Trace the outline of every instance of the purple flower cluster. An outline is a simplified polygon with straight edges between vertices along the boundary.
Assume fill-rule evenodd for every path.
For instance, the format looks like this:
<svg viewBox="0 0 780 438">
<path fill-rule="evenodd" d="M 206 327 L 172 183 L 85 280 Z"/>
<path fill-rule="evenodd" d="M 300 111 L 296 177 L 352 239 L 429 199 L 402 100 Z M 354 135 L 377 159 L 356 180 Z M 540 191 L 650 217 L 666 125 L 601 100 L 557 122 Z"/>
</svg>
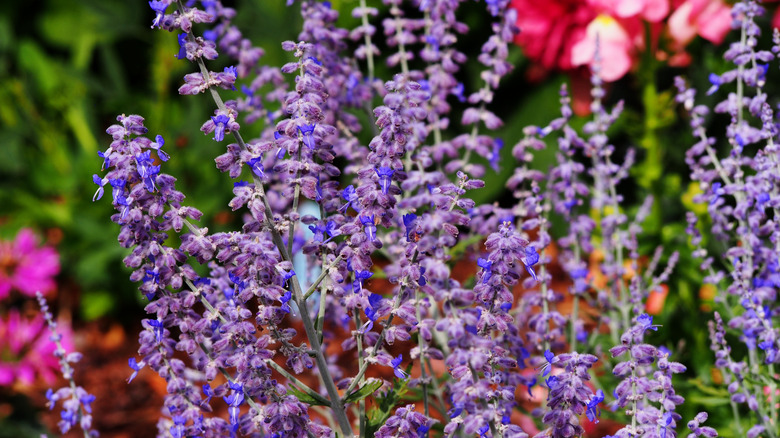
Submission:
<svg viewBox="0 0 780 438">
<path fill-rule="evenodd" d="M 659 329 L 643 311 L 646 297 L 668 279 L 679 255 L 657 250 L 648 266 L 640 263 L 639 234 L 653 202 L 651 197 L 631 215 L 617 187 L 628 177 L 634 158 L 630 149 L 622 160 L 606 134 L 622 112 L 622 103 L 608 111 L 597 62 L 592 75 L 593 118 L 577 133 L 566 87 L 560 91 L 561 115 L 543 127 L 527 126 L 511 153 L 518 162 L 507 185 L 516 200 L 510 208 L 476 203 L 469 193 L 482 188 L 486 164 L 498 172 L 504 141 L 485 133 L 504 124 L 491 108 L 500 81 L 512 68 L 507 60 L 518 13 L 504 1 L 486 0 L 484 17 L 494 22 L 479 55 L 481 87 L 472 93 L 455 77 L 468 58 L 455 45 L 469 29 L 457 16 L 462 0 L 360 1 L 352 12 L 355 28 L 349 31 L 329 2 L 300 1 L 303 29 L 296 40 L 281 43 L 291 60 L 280 68 L 259 64 L 263 54 L 231 23 L 237 12 L 215 0 L 178 2 L 150 1 L 154 27 L 178 33 L 179 58 L 194 64 L 178 91 L 183 95 L 208 94 L 216 107 L 200 131 L 226 146 L 215 166 L 234 180 L 231 209 L 243 213 L 241 230 L 215 233 L 197 223 L 203 214 L 185 204 L 173 177 L 162 172 L 168 157 L 161 134 L 150 140 L 142 116 L 123 115 L 106 132 L 113 138 L 109 149 L 100 152 L 105 176 L 94 175 L 99 200 L 109 184 L 121 246 L 132 250 L 124 260 L 148 302 L 137 358 L 130 358 L 131 380 L 147 366 L 166 381 L 168 393 L 158 428 L 162 436 L 367 436 L 528 437 L 514 418 L 525 396 L 543 378 L 549 391 L 540 413 L 543 436 L 582 437 L 584 418 L 596 423 L 609 391 L 593 388 L 597 361 L 618 379 L 611 404 L 631 421 L 616 436 L 674 437 L 682 401 L 671 380 L 686 367 L 669 359 L 671 352 L 646 342 L 646 331 Z M 754 97 L 732 96 L 715 108 L 733 117 L 727 133 L 735 152 L 719 160 L 705 129 L 706 109 L 693 106 L 694 93 L 681 83 L 680 101 L 692 112 L 692 124 L 700 138 L 687 157 L 713 220 L 715 236 L 738 240 L 726 254 L 726 269 L 700 248 L 709 280 L 728 282 L 729 297 L 744 309 L 730 323 L 750 349 L 751 368 L 779 362 L 774 288 L 780 284 L 775 215 L 779 214 L 774 116 L 762 90 L 766 65 L 775 54 L 755 48 L 757 4 L 749 2 L 735 5 L 735 18 L 746 36 L 726 54 L 738 67 L 713 78 L 713 94 L 735 81 L 758 90 Z M 732 360 L 721 322 L 713 330 L 713 344 L 735 404 L 746 402 L 765 419 L 748 433 L 756 436 L 771 427 L 769 404 L 757 399 L 747 364 Z M 550 139 L 557 141 L 554 166 L 543 172 L 531 161 Z M 688 424 L 693 436 L 716 436 L 701 413 Z M 569 283 L 563 292 L 553 280 L 553 262 L 563 267 Z M 215 73 L 205 63 L 225 55 L 233 65 Z M 565 235 L 551 236 L 553 215 L 566 220 Z M 377 78 L 381 45 L 391 78 Z M 260 123 L 259 137 L 245 140 L 242 127 Z M 597 250 L 603 257 L 593 273 L 585 260 Z M 572 295 L 572 313 L 559 308 L 566 291 Z M 460 266 L 470 266 L 475 275 L 460 282 Z M 689 215 L 689 228 L 699 246 L 695 215 Z M 763 140 L 769 145 L 751 156 L 745 151 Z M 592 319 L 579 313 L 580 303 L 596 310 Z M 376 44 L 379 15 L 386 44 Z M 603 340 L 611 341 L 612 359 L 602 353 Z M 744 120 L 748 114 L 761 120 L 760 128 Z M 467 105 L 460 115 L 453 110 L 455 100 Z M 228 410 L 225 418 L 213 413 L 219 405 Z M 541 377 L 528 367 L 545 364 Z M 606 279 L 603 284 L 590 281 L 595 273 Z"/>
<path fill-rule="evenodd" d="M 588 369 L 599 359 L 595 356 L 590 354 L 565 353 L 555 357 L 549 350 L 545 354 L 548 358 L 548 368 L 543 375 L 547 375 L 552 367 L 559 367 L 564 369 L 561 373 L 552 373 L 546 380 L 546 384 L 549 389 L 547 404 L 548 411 L 544 414 L 543 419 L 544 424 L 549 425 L 547 429 L 536 436 L 540 438 L 546 436 L 565 437 L 582 436 L 584 430 L 580 423 L 579 417 L 585 412 L 589 420 L 598 422 L 599 409 L 597 405 L 604 400 L 603 391 L 599 390 L 595 393 L 585 384 L 591 379 Z"/>
<path fill-rule="evenodd" d="M 653 317 L 644 313 L 637 317 L 634 325 L 621 336 L 621 345 L 614 347 L 610 350 L 613 357 L 627 356 L 626 360 L 617 364 L 613 369 L 613 374 L 624 379 L 616 388 L 614 394 L 616 398 L 613 409 L 625 408 L 627 415 L 631 416 L 632 422 L 617 432 L 615 437 L 620 438 L 632 436 L 676 437 L 676 423 L 681 418 L 674 409 L 684 401 L 683 397 L 675 393 L 672 383 L 672 375 L 684 372 L 687 368 L 679 363 L 668 360 L 669 353 L 650 344 L 644 343 L 644 337 L 647 330 L 658 331 L 658 326 L 652 324 Z"/>
<path fill-rule="evenodd" d="M 677 78 L 678 100 L 690 114 L 690 124 L 697 142 L 687 152 L 686 161 L 690 168 L 692 179 L 698 183 L 699 193 L 695 200 L 706 205 L 712 235 L 727 247 L 720 258 L 703 245 L 702 233 L 696 228 L 701 218 L 690 212 L 688 218 L 688 231 L 697 249 L 694 254 L 702 260 L 701 268 L 706 274 L 705 281 L 714 284 L 721 293 L 716 299 L 726 313 L 734 316 L 728 321 L 728 327 L 738 333 L 739 339 L 747 348 L 746 360 L 734 359 L 725 336 L 726 327 L 718 312 L 710 329 L 713 349 L 716 355 L 716 365 L 722 372 L 730 393 L 733 413 L 738 414 L 737 404 L 746 403 L 749 410 L 754 412 L 755 424 L 745 435 L 777 437 L 776 380 L 771 377 L 765 382 L 770 397 L 763 396 L 763 386 L 750 384 L 775 374 L 774 364 L 780 363 L 780 335 L 775 316 L 780 312 L 776 300 L 778 264 L 778 230 L 775 219 L 780 205 L 777 187 L 777 177 L 779 170 L 776 115 L 765 90 L 767 70 L 780 50 L 780 35 L 775 30 L 772 50 L 759 49 L 760 28 L 756 21 L 765 11 L 756 1 L 737 2 L 732 9 L 733 27 L 740 31 L 740 39 L 730 45 L 723 57 L 732 64 L 730 70 L 710 76 L 711 87 L 706 94 L 719 95 L 728 92 L 724 99 L 714 106 L 714 112 L 723 114 L 731 120 L 725 131 L 728 154 L 718 154 L 718 138 L 707 133 L 708 106 L 695 105 L 695 92 L 681 79 Z"/>
</svg>

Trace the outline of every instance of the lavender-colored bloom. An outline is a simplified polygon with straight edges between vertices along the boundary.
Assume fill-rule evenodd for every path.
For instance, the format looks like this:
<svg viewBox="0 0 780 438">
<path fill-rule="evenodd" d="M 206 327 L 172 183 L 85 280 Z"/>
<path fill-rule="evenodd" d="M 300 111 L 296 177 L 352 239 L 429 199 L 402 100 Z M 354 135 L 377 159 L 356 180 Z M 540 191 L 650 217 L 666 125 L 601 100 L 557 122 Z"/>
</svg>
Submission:
<svg viewBox="0 0 780 438">
<path fill-rule="evenodd" d="M 707 419 L 709 415 L 705 412 L 701 412 L 696 415 L 694 419 L 688 422 L 687 426 L 691 431 L 691 437 L 695 437 L 718 438 L 718 432 L 714 428 L 706 426 L 701 426 Z"/>
<path fill-rule="evenodd" d="M 157 188 L 155 184 L 156 177 L 160 171 L 160 166 L 154 166 L 151 156 L 151 151 L 149 150 L 143 152 L 135 157 L 137 165 L 137 170 L 139 175 L 142 179 L 148 192 L 154 192 Z"/>
<path fill-rule="evenodd" d="M 225 130 L 230 120 L 227 115 L 221 114 L 211 118 L 215 126 L 214 135 L 214 140 L 219 141 L 223 141 L 224 139 Z"/>
<path fill-rule="evenodd" d="M 388 167 L 380 167 L 375 170 L 377 175 L 379 179 L 379 184 L 381 188 L 383 194 L 387 194 L 390 186 L 392 182 L 392 177 L 395 171 Z"/>
<path fill-rule="evenodd" d="M 305 124 L 297 128 L 302 138 L 303 144 L 310 149 L 314 150 L 317 148 L 315 139 L 313 135 L 316 124 Z"/>
<path fill-rule="evenodd" d="M 165 15 L 165 12 L 168 6 L 167 2 L 163 0 L 150 0 L 148 3 L 150 7 L 155 13 L 156 15 L 151 28 L 160 27 L 160 26 Z"/>
<path fill-rule="evenodd" d="M 177 35 L 178 43 L 180 47 L 180 49 L 176 56 L 176 58 L 180 60 L 183 59 L 187 58 L 187 48 L 186 50 L 187 34 L 185 33 L 181 33 Z"/>
<path fill-rule="evenodd" d="M 415 228 L 415 223 L 417 219 L 417 215 L 413 213 L 408 213 L 403 216 L 403 221 L 407 242 L 414 242 L 418 241 L 420 237 L 418 233 L 412 233 Z"/>
<path fill-rule="evenodd" d="M 403 360 L 403 356 L 399 354 L 396 358 L 392 359 L 391 364 L 393 368 L 395 376 L 400 379 L 406 379 L 408 376 L 404 370 L 400 369 L 401 364 Z"/>
<path fill-rule="evenodd" d="M 360 221 L 364 228 L 364 231 L 366 236 L 371 243 L 377 240 L 376 234 L 377 230 L 375 223 L 374 215 L 369 215 L 365 216 L 361 215 L 360 217 Z"/>
<path fill-rule="evenodd" d="M 580 436 L 585 432 L 577 417 L 585 413 L 592 422 L 597 412 L 597 404 L 604 400 L 603 391 L 595 394 L 583 383 L 591 379 L 588 370 L 598 359 L 594 356 L 589 354 L 567 353 L 555 357 L 549 350 L 544 353 L 549 367 L 547 371 L 554 365 L 564 368 L 562 372 L 547 379 L 547 385 L 550 390 L 547 400 L 547 411 L 543 417 L 543 422 L 549 426 L 548 430 L 544 432 L 556 437 Z"/>
<path fill-rule="evenodd" d="M 135 377 L 136 377 L 138 373 L 145 365 L 143 362 L 139 365 L 135 358 L 136 357 L 132 357 L 128 359 L 128 364 L 131 369 L 133 369 L 133 373 L 131 375 L 127 380 L 128 385 Z"/>
<path fill-rule="evenodd" d="M 373 272 L 361 270 L 363 271 L 355 271 L 354 275 L 356 280 L 353 283 L 353 290 L 356 292 L 362 290 L 364 281 L 367 280 L 373 276 Z"/>
<path fill-rule="evenodd" d="M 598 408 L 598 404 L 604 401 L 604 394 L 602 390 L 598 389 L 595 394 L 587 404 L 587 408 L 586 413 L 588 418 L 590 422 L 599 423 L 598 417 L 600 414 L 600 409 Z"/>
<path fill-rule="evenodd" d="M 265 169 L 262 162 L 264 157 L 260 156 L 261 157 L 256 157 L 249 160 L 246 164 L 251 168 L 253 174 L 257 176 L 258 178 L 263 179 L 265 176 Z"/>
<path fill-rule="evenodd" d="M 394 413 L 376 432 L 375 437 L 380 438 L 391 438 L 395 437 L 416 438 L 425 438 L 430 428 L 436 421 L 415 410 L 415 404 L 410 404 L 405 406 L 397 408 Z"/>
<path fill-rule="evenodd" d="M 97 190 L 93 196 L 93 202 L 97 201 L 97 200 L 101 199 L 104 193 L 104 186 L 108 181 L 104 180 L 106 179 L 101 179 L 97 174 L 93 174 L 93 183 L 99 186 Z"/>
<path fill-rule="evenodd" d="M 56 390 L 48 389 L 46 393 L 49 408 L 53 409 L 56 403 L 62 399 L 62 410 L 60 414 L 61 420 L 57 423 L 63 435 L 77 425 L 81 428 L 85 437 L 98 437 L 98 432 L 92 428 L 92 410 L 91 405 L 96 399 L 94 395 L 90 394 L 83 388 L 77 385 L 73 377 L 73 368 L 71 364 L 79 361 L 82 356 L 77 352 L 66 353 L 61 342 L 62 337 L 58 332 L 57 324 L 54 320 L 46 300 L 39 291 L 36 296 L 40 310 L 44 317 L 48 329 L 51 333 L 50 340 L 56 344 L 55 356 L 60 361 L 60 370 L 64 378 L 69 381 L 69 385 Z"/>
<path fill-rule="evenodd" d="M 492 275 L 492 271 L 491 270 L 493 262 L 482 258 L 478 258 L 477 263 L 479 267 L 483 268 L 483 271 L 481 280 L 483 284 L 486 284 L 490 279 Z"/>
<path fill-rule="evenodd" d="M 341 196 L 347 201 L 345 205 L 341 208 L 345 213 L 350 206 L 355 207 L 355 203 L 358 199 L 355 188 L 351 185 L 348 185 L 342 192 Z"/>
<path fill-rule="evenodd" d="M 545 363 L 542 367 L 542 377 L 546 377 L 550 373 L 552 366 L 555 362 L 555 355 L 549 349 L 544 352 Z"/>
<path fill-rule="evenodd" d="M 527 271 L 532 277 L 535 281 L 539 281 L 534 270 L 532 267 L 534 265 L 539 261 L 539 255 L 536 251 L 534 247 L 529 245 L 525 249 L 525 254 L 526 256 L 523 262 Z"/>
<path fill-rule="evenodd" d="M 160 135 L 156 135 L 154 143 L 150 144 L 150 147 L 156 151 L 158 156 L 162 162 L 167 162 L 169 159 L 169 155 L 161 149 L 165 143 L 164 138 Z"/>
<path fill-rule="evenodd" d="M 496 138 L 493 143 L 492 150 L 488 156 L 488 160 L 491 167 L 494 171 L 499 172 L 499 161 L 501 157 L 500 153 L 504 146 L 504 139 Z"/>
<path fill-rule="evenodd" d="M 290 313 L 291 309 L 289 305 L 289 303 L 292 297 L 291 291 L 287 291 L 280 299 L 280 301 L 282 304 L 280 307 L 282 311 L 286 313 Z"/>
</svg>

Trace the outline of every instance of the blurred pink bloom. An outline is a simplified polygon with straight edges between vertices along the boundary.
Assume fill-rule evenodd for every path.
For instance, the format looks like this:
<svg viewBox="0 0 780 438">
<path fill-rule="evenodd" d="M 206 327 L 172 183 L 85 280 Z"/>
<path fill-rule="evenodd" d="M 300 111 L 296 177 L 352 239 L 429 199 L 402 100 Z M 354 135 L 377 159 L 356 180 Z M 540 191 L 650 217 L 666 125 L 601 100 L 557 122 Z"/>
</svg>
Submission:
<svg viewBox="0 0 780 438">
<path fill-rule="evenodd" d="M 53 247 L 47 246 L 38 248 L 38 239 L 32 231 L 26 228 L 19 231 L 14 241 L 0 241 L 0 301 L 8 296 L 11 290 L 15 289 L 28 296 L 34 296 L 37 291 L 44 293 L 51 291 L 55 288 L 54 276 L 59 272 L 60 267 L 58 254 Z"/>
<path fill-rule="evenodd" d="M 633 38 L 625 28 L 616 19 L 609 15 L 603 14 L 597 17 L 588 25 L 586 36 L 573 46 L 572 65 L 592 65 L 595 54 L 597 37 L 599 42 L 599 52 L 601 56 L 601 78 L 608 82 L 616 81 L 622 77 L 630 70 L 633 61 L 632 54 L 634 47 Z"/>
<path fill-rule="evenodd" d="M 50 340 L 50 332 L 42 315 L 38 313 L 33 320 L 24 319 L 16 309 L 11 309 L 7 317 L 0 317 L 0 386 L 9 386 L 15 383 L 32 384 L 38 376 L 47 384 L 52 384 L 56 380 L 59 369 L 59 361 L 53 354 L 56 349 L 56 344 Z M 72 351 L 72 334 L 69 329 L 60 325 L 57 329 L 62 336 L 61 342 L 66 351 Z"/>
<path fill-rule="evenodd" d="M 590 3 L 599 8 L 604 12 L 619 18 L 627 18 L 640 17 L 645 20 L 652 23 L 659 22 L 665 18 L 669 12 L 669 0 L 590 0 Z"/>
<path fill-rule="evenodd" d="M 571 61 L 572 57 L 572 47 L 585 36 L 586 28 L 591 21 L 597 16 L 598 12 L 594 7 L 584 0 L 512 0 L 510 7 L 519 11 L 517 24 L 521 32 L 515 37 L 515 42 L 523 48 L 523 53 L 533 62 L 540 65 L 546 70 L 570 70 L 573 66 Z"/>
<path fill-rule="evenodd" d="M 732 20 L 730 12 L 730 7 L 721 0 L 686 0 L 679 4 L 668 20 L 669 34 L 682 48 L 686 45 L 697 35 L 715 44 L 720 44 L 730 29 Z"/>
</svg>

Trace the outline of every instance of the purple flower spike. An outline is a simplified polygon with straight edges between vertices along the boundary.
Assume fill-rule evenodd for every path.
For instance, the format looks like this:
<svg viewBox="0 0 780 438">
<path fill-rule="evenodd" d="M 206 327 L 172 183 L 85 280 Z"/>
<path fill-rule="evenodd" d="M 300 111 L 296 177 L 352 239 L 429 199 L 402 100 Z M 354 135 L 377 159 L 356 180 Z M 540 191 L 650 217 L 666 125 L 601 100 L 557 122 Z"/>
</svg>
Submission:
<svg viewBox="0 0 780 438">
<path fill-rule="evenodd" d="M 307 124 L 298 127 L 298 131 L 302 136 L 302 141 L 309 149 L 314 150 L 316 149 L 316 141 L 313 135 L 316 124 Z"/>
<path fill-rule="evenodd" d="M 165 11 L 168 6 L 165 1 L 159 0 L 152 0 L 148 2 L 150 7 L 156 14 L 155 18 L 151 27 L 152 28 L 159 27 L 164 17 Z"/>
<path fill-rule="evenodd" d="M 376 173 L 379 178 L 379 183 L 381 190 L 383 194 L 387 194 L 390 186 L 392 182 L 392 177 L 395 171 L 388 167 L 380 167 L 377 169 L 375 169 Z"/>
<path fill-rule="evenodd" d="M 219 141 L 223 141 L 224 139 L 225 130 L 227 126 L 230 121 L 229 117 L 223 114 L 221 114 L 215 117 L 214 116 L 210 117 L 215 125 L 214 140 Z"/>
</svg>

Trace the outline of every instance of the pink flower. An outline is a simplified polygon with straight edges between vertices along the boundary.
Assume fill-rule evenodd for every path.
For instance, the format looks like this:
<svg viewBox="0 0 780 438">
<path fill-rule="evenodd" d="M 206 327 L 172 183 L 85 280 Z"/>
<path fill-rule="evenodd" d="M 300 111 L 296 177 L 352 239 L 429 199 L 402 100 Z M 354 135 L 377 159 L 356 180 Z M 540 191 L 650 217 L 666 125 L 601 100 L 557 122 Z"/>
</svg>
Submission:
<svg viewBox="0 0 780 438">
<path fill-rule="evenodd" d="M 59 368 L 59 361 L 53 354 L 56 349 L 56 344 L 49 339 L 50 333 L 42 315 L 38 314 L 31 320 L 24 319 L 16 309 L 11 309 L 6 319 L 0 316 L 0 386 L 8 386 L 15 383 L 32 384 L 38 376 L 48 384 L 52 384 L 56 379 Z M 62 337 L 61 342 L 66 351 L 72 350 L 72 334 L 69 329 L 65 328 L 61 325 L 57 328 Z"/>
<path fill-rule="evenodd" d="M 38 240 L 31 229 L 21 229 L 13 242 L 7 241 L 0 242 L 0 300 L 8 296 L 11 290 L 15 289 L 28 296 L 34 296 L 37 291 L 44 293 L 51 291 L 55 288 L 54 276 L 59 272 L 60 267 L 58 254 L 53 247 L 47 246 L 37 248 Z"/>
<path fill-rule="evenodd" d="M 624 19 L 636 17 L 639 17 L 651 23 L 655 23 L 659 22 L 665 18 L 669 12 L 669 0 L 590 0 L 591 4 L 605 12 L 615 17 Z"/>
<path fill-rule="evenodd" d="M 510 7 L 519 11 L 517 24 L 521 32 L 515 37 L 515 42 L 523 48 L 523 53 L 533 62 L 548 70 L 570 70 L 573 66 L 571 61 L 573 45 L 585 36 L 586 27 L 596 16 L 598 12 L 593 6 L 582 0 L 512 0 Z"/>
<path fill-rule="evenodd" d="M 677 7 L 668 20 L 669 34 L 682 48 L 689 43 L 697 34 L 703 38 L 715 44 L 720 44 L 728 33 L 732 22 L 730 11 L 730 7 L 721 0 L 685 0 Z"/>
<path fill-rule="evenodd" d="M 595 18 L 587 27 L 586 37 L 581 40 L 573 46 L 572 64 L 576 66 L 583 65 L 592 65 L 596 50 L 596 41 L 599 40 L 599 51 L 601 58 L 601 76 L 604 81 L 610 82 L 618 80 L 626 74 L 631 68 L 633 61 L 634 40 L 627 30 L 613 16 L 602 14 Z"/>
</svg>

